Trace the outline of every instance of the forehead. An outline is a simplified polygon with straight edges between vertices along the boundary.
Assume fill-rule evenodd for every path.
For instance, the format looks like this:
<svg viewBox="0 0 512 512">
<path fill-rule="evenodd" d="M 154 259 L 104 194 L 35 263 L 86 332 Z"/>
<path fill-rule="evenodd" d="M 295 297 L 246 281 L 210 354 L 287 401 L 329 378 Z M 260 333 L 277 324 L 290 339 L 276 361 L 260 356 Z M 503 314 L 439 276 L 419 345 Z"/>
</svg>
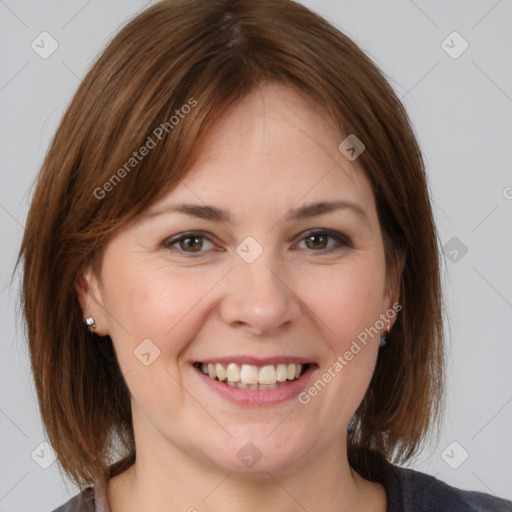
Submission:
<svg viewBox="0 0 512 512">
<path fill-rule="evenodd" d="M 273 83 L 260 86 L 245 97 L 232 105 L 211 125 L 198 152 L 198 157 L 182 181 L 160 201 L 156 205 L 176 200 L 212 204 L 229 203 L 232 207 L 254 213 L 254 207 L 274 211 L 278 208 L 290 208 L 303 202 L 322 200 L 349 199 L 367 204 L 373 202 L 373 191 L 365 174 L 356 162 L 349 161 L 337 148 L 345 137 L 324 109 L 310 97 L 286 85 Z"/>
</svg>

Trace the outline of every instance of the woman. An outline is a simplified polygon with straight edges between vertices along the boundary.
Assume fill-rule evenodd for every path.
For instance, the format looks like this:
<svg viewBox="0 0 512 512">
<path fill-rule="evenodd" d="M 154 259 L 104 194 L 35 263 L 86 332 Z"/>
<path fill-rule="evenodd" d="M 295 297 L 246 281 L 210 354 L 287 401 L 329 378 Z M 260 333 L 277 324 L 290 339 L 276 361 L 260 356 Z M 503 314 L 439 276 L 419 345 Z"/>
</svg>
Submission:
<svg viewBox="0 0 512 512">
<path fill-rule="evenodd" d="M 126 25 L 112 41 L 82 83 L 63 118 L 39 176 L 20 253 L 24 260 L 23 296 L 33 372 L 44 424 L 62 469 L 83 491 L 56 511 L 227 510 L 403 511 L 414 510 L 512 510 L 512 503 L 486 494 L 457 490 L 429 476 L 397 466 L 415 456 L 429 432 L 438 429 L 442 410 L 444 357 L 438 246 L 422 158 L 405 110 L 375 65 L 345 36 L 305 7 L 287 0 L 225 1 L 180 0 L 157 3 Z"/>
</svg>

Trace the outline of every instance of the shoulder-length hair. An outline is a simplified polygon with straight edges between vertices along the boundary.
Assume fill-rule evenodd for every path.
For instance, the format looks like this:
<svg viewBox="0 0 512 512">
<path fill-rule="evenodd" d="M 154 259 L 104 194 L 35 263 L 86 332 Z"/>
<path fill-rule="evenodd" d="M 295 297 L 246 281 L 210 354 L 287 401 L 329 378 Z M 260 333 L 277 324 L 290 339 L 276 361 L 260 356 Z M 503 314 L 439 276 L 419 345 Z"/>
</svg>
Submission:
<svg viewBox="0 0 512 512">
<path fill-rule="evenodd" d="M 381 72 L 354 42 L 318 15 L 292 0 L 168 0 L 155 4 L 127 23 L 109 44 L 83 80 L 62 119 L 44 161 L 36 184 L 17 263 L 23 258 L 21 301 L 26 323 L 32 370 L 44 427 L 64 472 L 80 487 L 120 473 L 136 460 L 129 393 L 108 335 L 93 341 L 85 328 L 74 284 L 87 264 L 100 265 L 102 250 L 108 237 L 177 185 L 194 161 L 207 128 L 230 105 L 264 82 L 280 82 L 296 88 L 323 105 L 344 135 L 355 134 L 367 147 L 357 160 L 373 186 L 385 248 L 387 269 L 400 277 L 400 302 L 403 307 L 380 354 L 369 388 L 356 413 L 347 440 L 349 463 L 369 475 L 373 464 L 367 454 L 376 452 L 392 463 L 403 463 L 415 455 L 434 425 L 439 428 L 443 399 L 444 365 L 440 259 L 423 158 L 404 107 Z M 402 272 L 396 271 L 399 253 L 406 256 Z"/>
</svg>

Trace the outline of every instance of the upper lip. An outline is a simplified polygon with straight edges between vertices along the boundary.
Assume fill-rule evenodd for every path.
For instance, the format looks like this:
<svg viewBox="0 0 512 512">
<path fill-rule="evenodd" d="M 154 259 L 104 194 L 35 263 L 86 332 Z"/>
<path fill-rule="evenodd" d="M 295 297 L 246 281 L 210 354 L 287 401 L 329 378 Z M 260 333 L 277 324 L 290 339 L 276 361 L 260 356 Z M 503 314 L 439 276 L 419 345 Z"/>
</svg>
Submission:
<svg viewBox="0 0 512 512">
<path fill-rule="evenodd" d="M 245 355 L 235 355 L 231 356 L 214 357 L 202 359 L 194 362 L 205 363 L 223 363 L 227 364 L 231 363 L 252 365 L 259 366 L 296 363 L 301 364 L 316 364 L 311 359 L 295 356 L 277 356 L 262 358 Z"/>
</svg>

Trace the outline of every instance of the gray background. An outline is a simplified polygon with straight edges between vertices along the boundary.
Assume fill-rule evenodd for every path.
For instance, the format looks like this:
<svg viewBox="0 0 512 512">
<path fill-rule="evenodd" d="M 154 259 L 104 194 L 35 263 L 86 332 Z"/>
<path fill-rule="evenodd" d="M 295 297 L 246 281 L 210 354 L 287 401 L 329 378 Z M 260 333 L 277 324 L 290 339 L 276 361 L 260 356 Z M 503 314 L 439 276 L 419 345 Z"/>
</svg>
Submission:
<svg viewBox="0 0 512 512">
<path fill-rule="evenodd" d="M 441 240 L 447 256 L 443 270 L 449 322 L 447 329 L 449 362 L 447 412 L 442 437 L 413 462 L 412 467 L 459 487 L 481 491 L 512 499 L 512 225 L 512 58 L 512 4 L 510 0 L 454 1 L 308 1 L 303 2 L 324 16 L 355 40 L 384 71 L 409 111 L 427 161 L 431 189 Z M 0 409 L 0 511 L 50 511 L 78 491 L 72 484 L 62 481 L 56 462 L 45 469 L 39 466 L 51 463 L 51 450 L 39 444 L 45 441 L 28 364 L 28 355 L 16 309 L 19 275 L 10 286 L 10 276 L 21 239 L 33 182 L 63 111 L 96 54 L 127 19 L 152 2 L 140 1 L 59 0 L 44 1 L 0 0 L 0 104 L 1 114 L 0 157 L 0 221 L 2 241 L 0 249 L 0 306 L 2 322 Z M 30 46 L 43 30 L 49 32 L 59 45 L 53 54 L 44 60 Z M 469 45 L 465 52 L 453 58 L 464 46 L 459 36 L 446 37 L 456 30 Z"/>
</svg>

